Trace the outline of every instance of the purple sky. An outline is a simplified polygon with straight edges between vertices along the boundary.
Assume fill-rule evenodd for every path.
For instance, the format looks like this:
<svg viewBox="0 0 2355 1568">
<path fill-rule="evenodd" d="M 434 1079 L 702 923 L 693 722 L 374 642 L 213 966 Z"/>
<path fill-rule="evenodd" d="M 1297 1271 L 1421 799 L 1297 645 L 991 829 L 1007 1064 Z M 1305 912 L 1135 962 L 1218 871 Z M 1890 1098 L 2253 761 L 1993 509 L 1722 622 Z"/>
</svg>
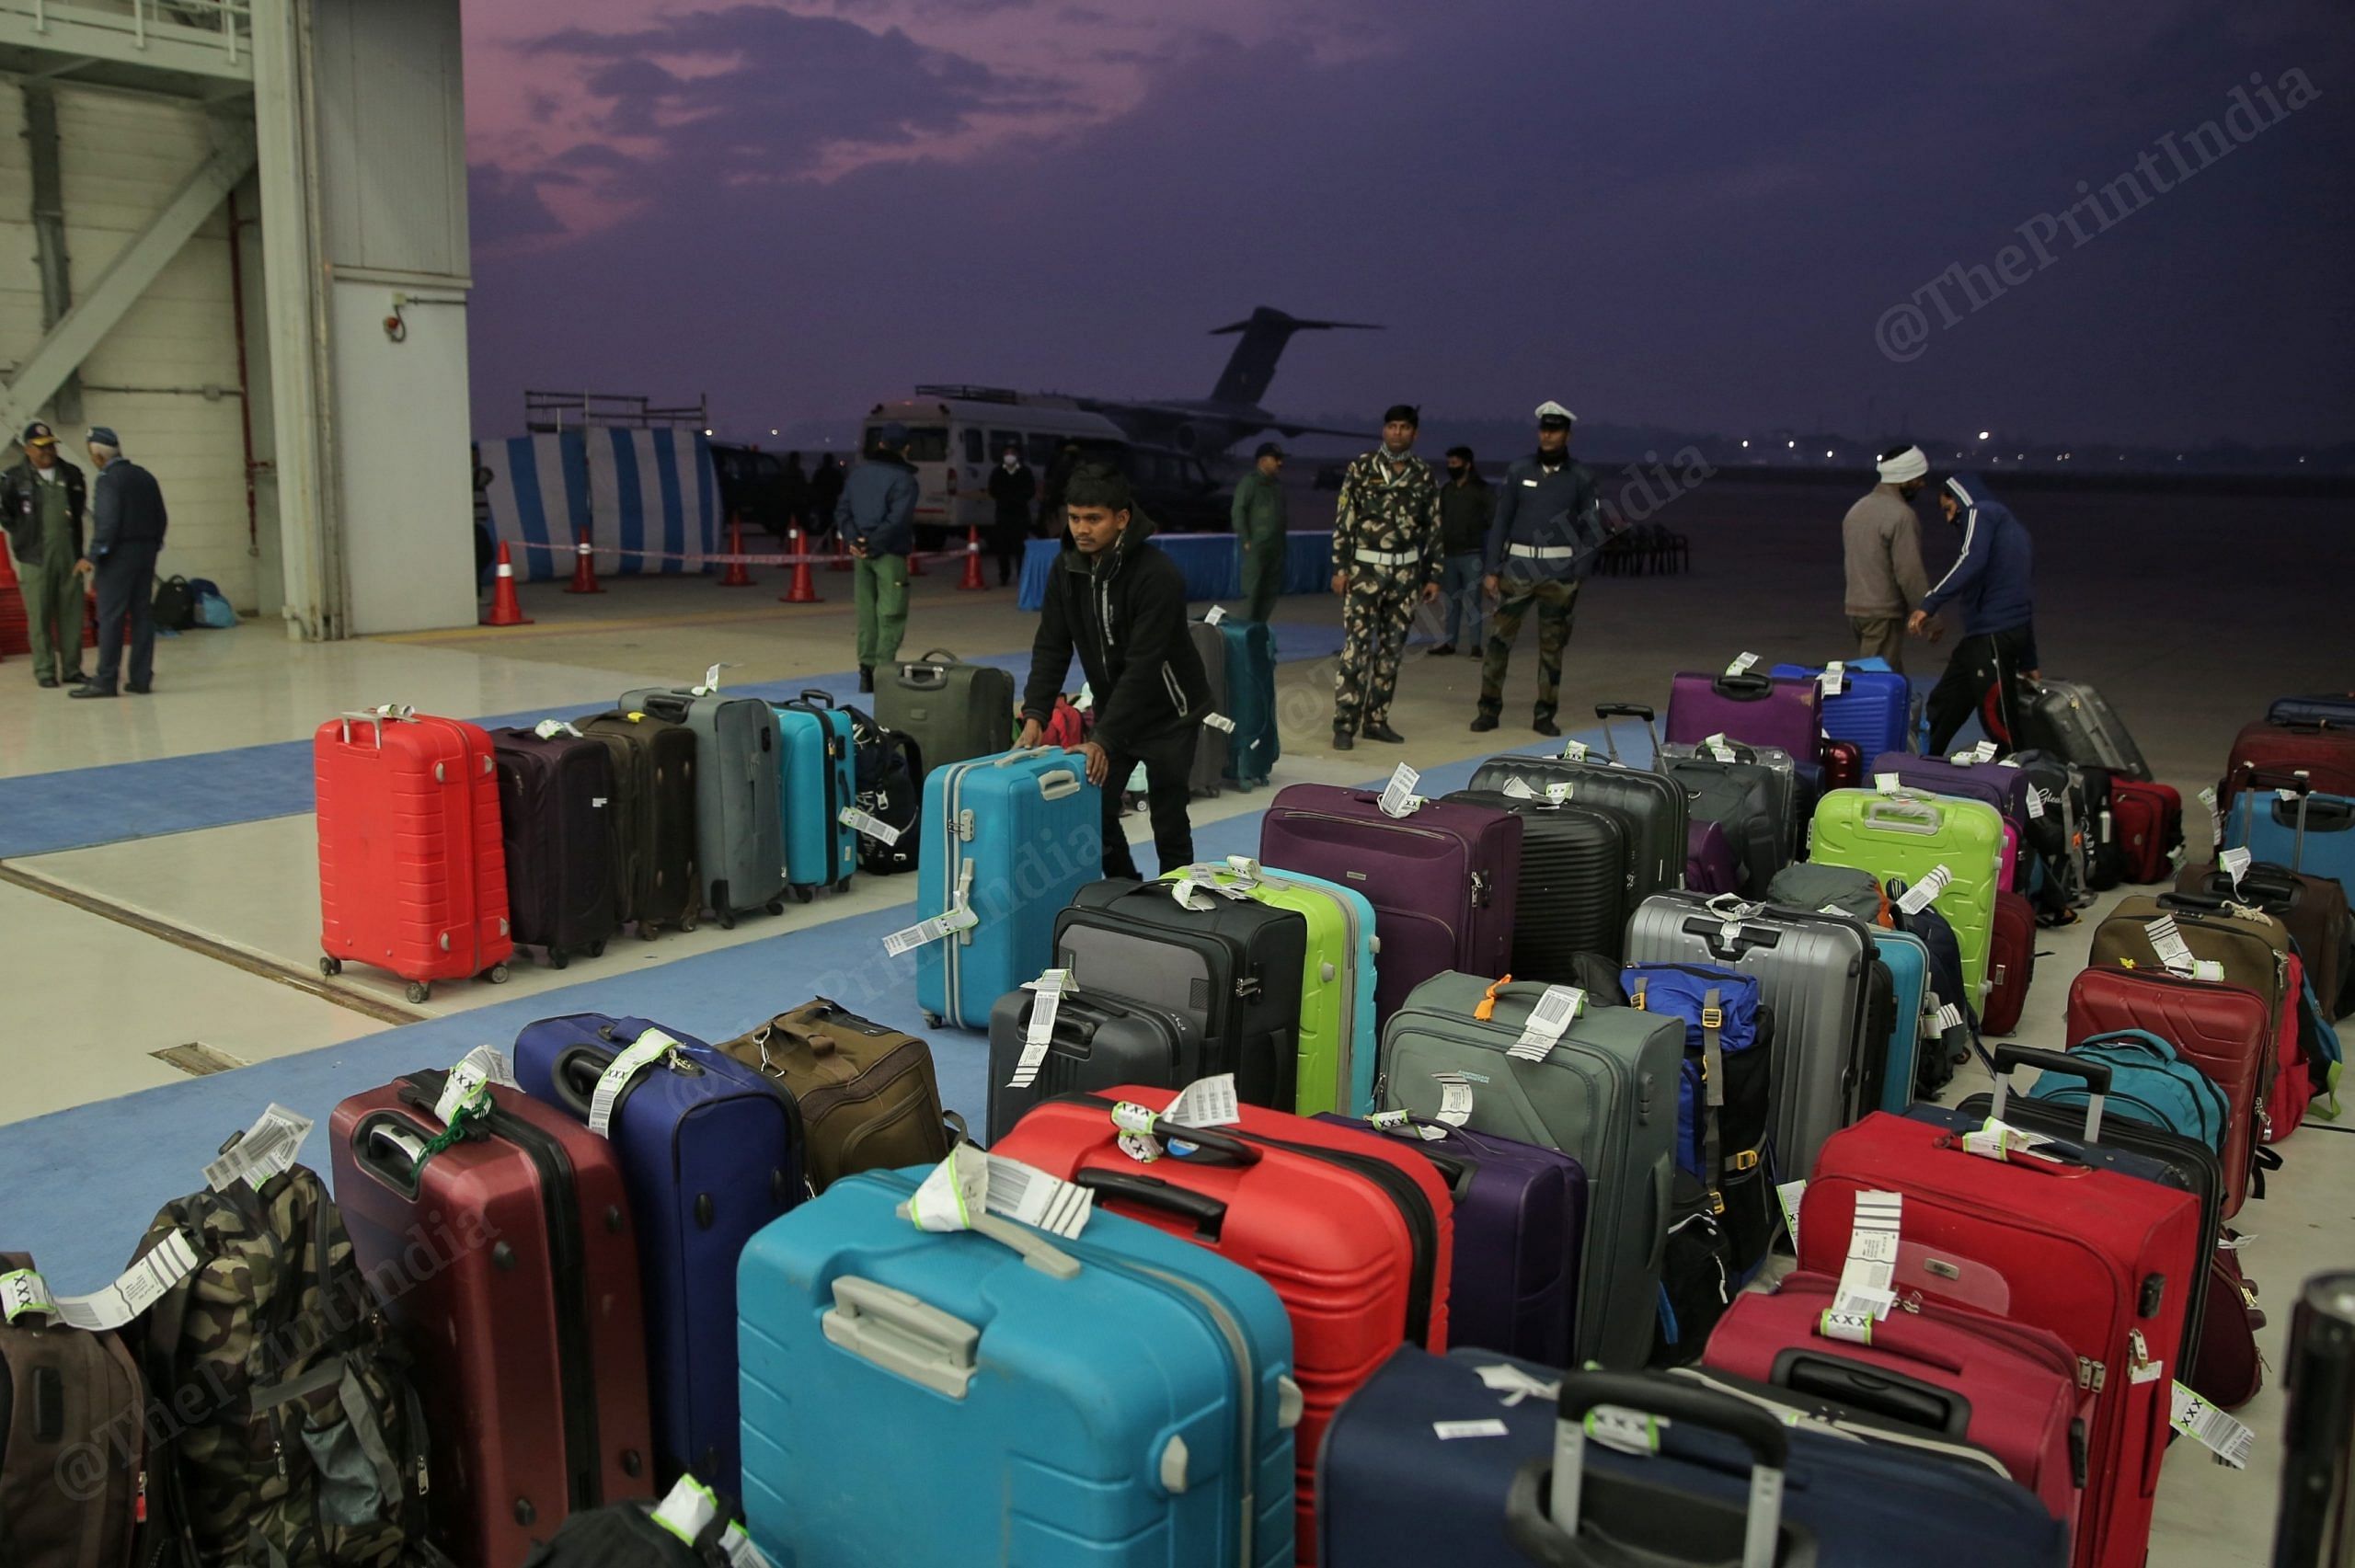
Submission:
<svg viewBox="0 0 2355 1568">
<path fill-rule="evenodd" d="M 691 0 L 473 1 L 465 9 L 475 263 L 473 384 L 478 434 L 517 431 L 525 384 L 710 396 L 724 433 L 850 417 L 925 378 L 1120 394 L 1203 395 L 1232 342 L 1202 335 L 1258 305 L 1389 324 L 1390 331 L 1295 342 L 1269 401 L 1296 414 L 1369 410 L 1403 397 L 1468 415 L 1518 412 L 1550 395 L 1592 418 L 1741 431 L 1819 421 L 1869 438 L 1896 426 L 2122 441 L 2343 441 L 2355 403 L 2355 223 L 2347 169 L 2355 133 L 2355 21 L 2341 0 L 2225 7 L 2180 0 L 1962 0 L 1940 6 L 1684 0 L 1598 6 L 1555 0 L 853 0 L 729 6 Z M 2081 245 L 2051 219 L 2043 267 L 2017 232 L 2133 169 L 2146 153 L 2168 190 Z M 2236 86 L 2257 105 L 2230 153 L 2204 169 L 2185 137 L 2231 109 Z M 1929 330 L 1903 363 L 1876 347 L 1877 324 L 1911 300 Z M 1977 308 L 1959 285 L 1917 294 L 1953 263 L 1989 269 Z M 2197 173 L 2184 179 L 2159 140 L 2170 133 Z"/>
</svg>

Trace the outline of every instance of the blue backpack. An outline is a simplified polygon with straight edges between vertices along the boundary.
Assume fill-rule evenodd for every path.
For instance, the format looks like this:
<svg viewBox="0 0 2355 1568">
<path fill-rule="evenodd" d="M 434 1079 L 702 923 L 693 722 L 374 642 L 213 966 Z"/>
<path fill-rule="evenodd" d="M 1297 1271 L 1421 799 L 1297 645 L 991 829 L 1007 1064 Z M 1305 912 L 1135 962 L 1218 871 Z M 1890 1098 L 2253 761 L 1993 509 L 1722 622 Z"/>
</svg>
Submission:
<svg viewBox="0 0 2355 1568">
<path fill-rule="evenodd" d="M 1630 1007 L 1679 1018 L 1686 1029 L 1678 1097 L 1677 1165 L 1715 1191 L 1721 1185 L 1729 1159 L 1741 1156 L 1746 1150 L 1722 1149 L 1723 1116 L 1732 1077 L 1722 1059 L 1752 1051 L 1766 1036 L 1761 1026 L 1761 987 L 1756 978 L 1733 969 L 1699 964 L 1637 963 L 1626 966 L 1620 979 Z M 1771 1092 L 1756 1095 L 1765 1103 L 1764 1118 L 1771 1121 Z M 1750 1143 L 1745 1128 L 1738 1125 L 1736 1143 Z M 1733 1120 L 1745 1125 L 1752 1118 L 1738 1109 Z M 1718 1089 L 1713 1104 L 1708 1092 L 1713 1081 Z"/>
<path fill-rule="evenodd" d="M 2171 1043 L 2148 1031 L 2126 1030 L 2093 1035 L 2071 1047 L 2069 1055 L 2102 1062 L 2112 1070 L 2104 1114 L 2121 1115 L 2200 1142 L 2220 1153 L 2231 1111 L 2225 1094 L 2196 1066 L 2180 1059 Z M 2040 1075 L 2028 1093 L 2033 1099 L 2062 1106 L 2085 1106 L 2090 1097 L 2089 1086 L 2080 1080 Z"/>
</svg>

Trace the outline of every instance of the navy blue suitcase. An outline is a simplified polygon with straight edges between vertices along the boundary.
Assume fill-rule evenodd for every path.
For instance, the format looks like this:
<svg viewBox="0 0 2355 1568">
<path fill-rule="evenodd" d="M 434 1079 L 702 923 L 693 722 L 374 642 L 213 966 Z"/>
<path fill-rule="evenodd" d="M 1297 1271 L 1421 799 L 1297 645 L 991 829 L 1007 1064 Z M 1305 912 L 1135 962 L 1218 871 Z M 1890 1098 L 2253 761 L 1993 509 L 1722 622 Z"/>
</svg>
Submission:
<svg viewBox="0 0 2355 1568">
<path fill-rule="evenodd" d="M 2267 721 L 2277 725 L 2318 724 L 2333 727 L 2355 727 L 2355 692 L 2277 697 L 2268 707 Z"/>
<path fill-rule="evenodd" d="M 1910 738 L 1912 698 L 1909 679 L 1877 658 L 1846 661 L 1842 692 L 1822 697 L 1821 730 L 1828 738 L 1854 742 L 1867 757 L 1907 750 Z M 1822 680 L 1824 668 L 1779 663 L 1769 673 L 1774 676 Z"/>
<path fill-rule="evenodd" d="M 1835 1404 L 1707 1371 L 1663 1374 L 1561 1373 L 1476 1351 L 1437 1357 L 1408 1345 L 1395 1355 L 1338 1412 L 1318 1459 L 1320 1568 L 1525 1568 L 1532 1562 L 1574 1568 L 1637 1563 L 1809 1563 L 1815 1568 L 1969 1568 L 1990 1562 L 2055 1568 L 2069 1561 L 2069 1529 L 1982 1449 L 1871 1418 Z M 1589 1413 L 1601 1411 L 1605 1433 L 1645 1449 L 1625 1453 L 1587 1436 Z M 1575 1531 L 1555 1523 L 1575 1513 Z"/>
<path fill-rule="evenodd" d="M 706 1043 L 640 1019 L 584 1013 L 527 1024 L 515 1042 L 514 1065 L 519 1086 L 531 1097 L 590 1123 L 596 1084 L 616 1055 L 655 1030 L 677 1046 L 629 1079 L 612 1106 L 609 1127 L 636 1223 L 648 1337 L 657 1470 L 662 1486 L 685 1471 L 719 1491 L 738 1494 L 741 1448 L 736 1342 L 738 1259 L 752 1236 L 806 1196 L 798 1108 L 755 1073 Z"/>
<path fill-rule="evenodd" d="M 1509 1353 L 1548 1366 L 1568 1365 L 1573 1356 L 1588 1204 L 1588 1176 L 1579 1161 L 1562 1151 L 1426 1120 L 1376 1127 L 1369 1122 L 1326 1112 L 1314 1119 L 1394 1135 L 1429 1158 L 1453 1194 L 1455 1236 L 1449 1291 L 1449 1344 Z M 1445 1137 L 1425 1137 L 1434 1127 Z"/>
</svg>

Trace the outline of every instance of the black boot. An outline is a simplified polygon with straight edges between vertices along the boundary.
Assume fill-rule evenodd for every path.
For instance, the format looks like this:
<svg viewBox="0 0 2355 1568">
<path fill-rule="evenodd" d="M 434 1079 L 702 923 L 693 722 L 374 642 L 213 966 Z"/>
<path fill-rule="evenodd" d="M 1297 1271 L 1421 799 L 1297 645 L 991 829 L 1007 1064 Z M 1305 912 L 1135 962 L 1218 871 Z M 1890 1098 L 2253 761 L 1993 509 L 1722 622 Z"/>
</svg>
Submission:
<svg viewBox="0 0 2355 1568">
<path fill-rule="evenodd" d="M 1346 728 L 1337 728 L 1333 734 L 1332 748 L 1337 750 L 1346 751 L 1354 749 L 1354 737 L 1352 731 Z"/>
<path fill-rule="evenodd" d="M 875 690 L 873 666 L 862 665 L 859 669 L 858 691 L 863 693 L 871 693 Z"/>
<path fill-rule="evenodd" d="M 1538 715 L 1534 719 L 1532 727 L 1534 732 L 1541 736 L 1551 738 L 1558 737 L 1561 733 L 1560 727 L 1551 715 Z"/>
<path fill-rule="evenodd" d="M 1486 713 L 1482 713 L 1477 715 L 1469 727 L 1472 731 L 1483 733 L 1495 730 L 1499 727 L 1499 721 L 1497 715 Z"/>
<path fill-rule="evenodd" d="M 1386 722 L 1367 725 L 1362 731 L 1368 738 L 1387 743 L 1402 743 L 1405 738 L 1390 727 Z"/>
</svg>

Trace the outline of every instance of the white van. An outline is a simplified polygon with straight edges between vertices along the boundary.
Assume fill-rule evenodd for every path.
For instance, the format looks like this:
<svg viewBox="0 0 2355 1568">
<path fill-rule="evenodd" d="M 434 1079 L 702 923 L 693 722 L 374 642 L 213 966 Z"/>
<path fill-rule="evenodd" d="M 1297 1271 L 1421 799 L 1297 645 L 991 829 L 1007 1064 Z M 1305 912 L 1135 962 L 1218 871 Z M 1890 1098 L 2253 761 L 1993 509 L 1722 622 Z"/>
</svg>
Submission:
<svg viewBox="0 0 2355 1568">
<path fill-rule="evenodd" d="M 1070 406 L 1029 400 L 1011 392 L 972 387 L 920 387 L 915 396 L 876 404 L 865 421 L 860 451 L 871 450 L 875 432 L 880 426 L 897 421 L 910 431 L 904 455 L 916 469 L 920 489 L 915 516 L 920 548 L 936 548 L 944 538 L 971 527 L 990 529 L 995 515 L 987 489 L 989 476 L 1008 441 L 1019 442 L 1028 464 L 1042 485 L 1062 444 L 1076 441 L 1086 455 L 1119 462 L 1127 443 L 1120 428 L 1109 418 Z"/>
</svg>

